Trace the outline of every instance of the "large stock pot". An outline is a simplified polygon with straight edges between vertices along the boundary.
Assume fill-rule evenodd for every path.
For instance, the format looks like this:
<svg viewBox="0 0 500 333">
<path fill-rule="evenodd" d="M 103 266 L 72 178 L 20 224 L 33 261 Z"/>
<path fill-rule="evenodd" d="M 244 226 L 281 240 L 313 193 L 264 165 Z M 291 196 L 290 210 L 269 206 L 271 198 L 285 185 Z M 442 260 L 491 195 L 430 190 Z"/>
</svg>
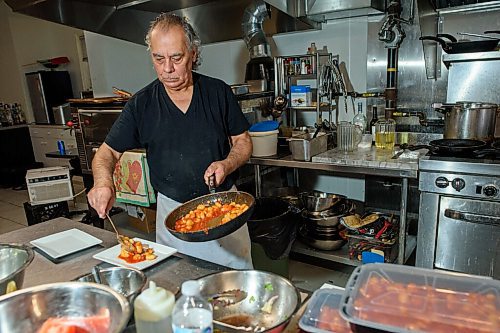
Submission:
<svg viewBox="0 0 500 333">
<path fill-rule="evenodd" d="M 498 107 L 497 104 L 477 102 L 458 102 L 454 104 L 448 104 L 434 103 L 433 107 L 444 114 L 445 120 L 444 139 L 468 139 L 479 140 L 488 142 L 493 140 L 495 129 L 496 115 Z"/>
</svg>

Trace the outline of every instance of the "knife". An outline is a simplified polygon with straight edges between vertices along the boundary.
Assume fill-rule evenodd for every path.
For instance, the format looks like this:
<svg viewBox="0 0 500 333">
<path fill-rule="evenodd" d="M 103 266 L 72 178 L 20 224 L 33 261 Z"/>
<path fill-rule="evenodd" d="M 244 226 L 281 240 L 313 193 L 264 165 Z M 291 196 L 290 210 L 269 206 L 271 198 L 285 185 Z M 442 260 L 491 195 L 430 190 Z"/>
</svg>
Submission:
<svg viewBox="0 0 500 333">
<path fill-rule="evenodd" d="M 394 156 L 391 157 L 391 159 L 397 159 L 404 153 L 405 149 L 401 149 L 401 150 L 397 152 Z"/>
<path fill-rule="evenodd" d="M 215 174 L 214 174 L 210 176 L 209 177 L 209 182 L 208 186 L 209 188 L 209 192 L 212 194 L 216 192 L 215 179 Z"/>
</svg>

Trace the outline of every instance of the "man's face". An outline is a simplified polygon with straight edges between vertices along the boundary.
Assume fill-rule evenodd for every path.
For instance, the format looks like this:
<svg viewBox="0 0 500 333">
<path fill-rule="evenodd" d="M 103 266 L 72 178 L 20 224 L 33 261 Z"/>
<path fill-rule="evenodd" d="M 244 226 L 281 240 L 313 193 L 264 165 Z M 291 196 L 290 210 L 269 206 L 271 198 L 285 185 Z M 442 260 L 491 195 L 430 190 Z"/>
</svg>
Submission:
<svg viewBox="0 0 500 333">
<path fill-rule="evenodd" d="M 190 51 L 188 49 L 184 32 L 182 28 L 177 26 L 173 26 L 166 31 L 157 29 L 154 29 L 151 35 L 151 43 L 150 50 L 155 70 L 160 81 L 169 89 L 176 90 L 185 88 L 192 82 L 192 67 L 196 54 L 194 50 Z"/>
</svg>

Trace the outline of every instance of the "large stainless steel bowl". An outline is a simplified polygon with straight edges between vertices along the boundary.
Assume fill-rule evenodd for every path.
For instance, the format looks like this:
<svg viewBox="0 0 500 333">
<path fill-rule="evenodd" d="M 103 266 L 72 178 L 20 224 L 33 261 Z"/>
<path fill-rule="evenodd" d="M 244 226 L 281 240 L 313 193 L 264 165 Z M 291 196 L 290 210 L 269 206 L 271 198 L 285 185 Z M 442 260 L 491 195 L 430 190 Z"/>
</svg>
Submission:
<svg viewBox="0 0 500 333">
<path fill-rule="evenodd" d="M 300 305 L 300 295 L 297 289 L 286 279 L 276 274 L 253 270 L 245 270 L 241 271 L 228 271 L 212 274 L 199 279 L 201 286 L 201 294 L 208 298 L 216 294 L 237 289 L 244 291 L 247 295 L 245 299 L 235 304 L 223 306 L 219 305 L 214 307 L 214 321 L 232 324 L 233 328 L 222 326 L 214 322 L 214 327 L 227 332 L 242 332 L 244 329 L 237 329 L 233 327 L 251 327 L 253 331 L 263 331 L 277 333 L 284 329 L 291 317 L 298 309 Z M 266 303 L 271 306 L 269 314 L 262 309 Z"/>
<path fill-rule="evenodd" d="M 109 317 L 109 329 L 103 331 L 107 333 L 119 333 L 125 328 L 131 313 L 129 305 L 126 298 L 107 286 L 91 283 L 71 282 L 49 284 L 23 289 L 0 297 L 0 333 L 36 333 L 49 318 L 60 317 L 72 317 L 79 318 L 96 316 L 93 322 L 102 324 L 102 318 Z M 96 333 L 102 331 L 95 328 L 88 331 Z M 76 321 L 82 323 L 82 319 Z"/>
<path fill-rule="evenodd" d="M 14 291 L 21 288 L 23 283 L 25 269 L 32 261 L 34 257 L 34 253 L 32 249 L 24 245 L 16 244 L 0 243 L 0 296 L 10 291 Z"/>
<path fill-rule="evenodd" d="M 131 305 L 135 299 L 142 290 L 147 281 L 146 275 L 142 272 L 133 268 L 117 267 L 111 267 L 109 268 L 100 269 L 101 283 L 110 287 L 121 294 L 126 297 Z M 75 279 L 75 281 L 84 282 L 90 282 L 94 283 L 96 282 L 92 273 L 88 273 Z"/>
<path fill-rule="evenodd" d="M 346 197 L 342 195 L 335 194 L 322 192 L 318 191 L 311 191 L 309 192 L 304 192 L 299 194 L 299 197 L 305 209 L 310 212 L 318 212 L 330 209 L 335 205 L 346 199 Z"/>
</svg>

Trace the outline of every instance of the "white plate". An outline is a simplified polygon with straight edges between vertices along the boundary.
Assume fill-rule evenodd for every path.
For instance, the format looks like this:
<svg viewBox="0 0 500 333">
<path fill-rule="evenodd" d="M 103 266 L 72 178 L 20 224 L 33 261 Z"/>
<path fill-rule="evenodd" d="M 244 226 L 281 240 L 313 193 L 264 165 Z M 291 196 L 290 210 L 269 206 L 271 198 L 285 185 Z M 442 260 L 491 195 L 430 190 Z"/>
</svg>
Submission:
<svg viewBox="0 0 500 333">
<path fill-rule="evenodd" d="M 147 260 L 136 263 L 128 263 L 122 259 L 118 258 L 122 246 L 118 244 L 110 248 L 98 253 L 93 256 L 93 258 L 112 264 L 119 266 L 137 268 L 135 269 L 141 270 L 145 269 L 160 262 L 165 259 L 177 252 L 177 249 L 170 247 L 146 240 L 140 238 L 134 237 L 133 239 L 147 245 L 154 250 L 154 252 L 157 256 L 157 258 L 153 260 Z"/>
<path fill-rule="evenodd" d="M 78 229 L 72 229 L 60 232 L 34 240 L 29 243 L 43 251 L 53 258 L 59 258 L 96 245 L 101 243 L 103 241 L 89 234 Z"/>
</svg>

